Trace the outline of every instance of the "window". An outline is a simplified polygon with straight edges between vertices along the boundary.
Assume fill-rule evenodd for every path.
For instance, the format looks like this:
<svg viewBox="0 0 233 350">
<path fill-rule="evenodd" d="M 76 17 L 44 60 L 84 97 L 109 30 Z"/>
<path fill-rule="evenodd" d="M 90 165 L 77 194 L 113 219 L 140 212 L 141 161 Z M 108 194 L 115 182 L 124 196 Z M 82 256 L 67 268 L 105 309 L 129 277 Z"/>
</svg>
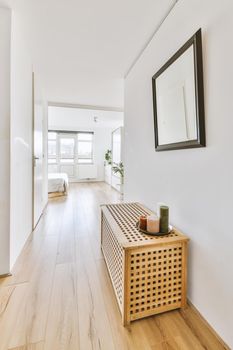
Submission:
<svg viewBox="0 0 233 350">
<path fill-rule="evenodd" d="M 76 133 L 48 131 L 48 164 L 66 165 L 85 164 L 93 164 L 93 132 L 80 132 Z"/>
<path fill-rule="evenodd" d="M 93 163 L 93 133 L 78 133 L 77 138 L 77 151 L 78 163 L 81 164 L 89 164 Z"/>
<path fill-rule="evenodd" d="M 53 132 L 48 132 L 48 163 L 51 164 L 56 164 L 57 162 L 57 133 Z"/>
<path fill-rule="evenodd" d="M 64 164 L 72 164 L 74 163 L 75 153 L 75 137 L 63 136 L 61 136 L 59 140 L 60 142 L 60 162 Z"/>
</svg>

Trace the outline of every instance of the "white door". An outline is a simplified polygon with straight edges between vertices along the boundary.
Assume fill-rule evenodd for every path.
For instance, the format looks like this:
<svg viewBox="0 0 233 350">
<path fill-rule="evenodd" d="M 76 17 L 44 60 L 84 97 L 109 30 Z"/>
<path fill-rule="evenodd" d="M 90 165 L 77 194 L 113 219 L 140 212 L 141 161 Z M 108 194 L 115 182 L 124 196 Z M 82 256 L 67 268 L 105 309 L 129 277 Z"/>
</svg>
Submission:
<svg viewBox="0 0 233 350">
<path fill-rule="evenodd" d="M 34 180 L 33 203 L 34 201 L 33 210 L 33 229 L 36 226 L 42 214 L 43 210 L 43 102 L 38 90 L 37 84 L 35 84 L 35 78 L 34 81 L 34 123 L 34 169 L 33 174 L 34 172 Z"/>
</svg>

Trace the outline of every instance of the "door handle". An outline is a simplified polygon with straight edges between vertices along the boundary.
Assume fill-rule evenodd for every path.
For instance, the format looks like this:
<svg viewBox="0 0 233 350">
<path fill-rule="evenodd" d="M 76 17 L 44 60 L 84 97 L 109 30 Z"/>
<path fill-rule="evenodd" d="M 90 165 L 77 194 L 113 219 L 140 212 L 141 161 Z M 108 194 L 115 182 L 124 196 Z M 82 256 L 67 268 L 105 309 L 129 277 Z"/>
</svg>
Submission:
<svg viewBox="0 0 233 350">
<path fill-rule="evenodd" d="M 34 168 L 36 165 L 36 161 L 40 159 L 39 157 L 34 156 L 33 158 Z"/>
</svg>

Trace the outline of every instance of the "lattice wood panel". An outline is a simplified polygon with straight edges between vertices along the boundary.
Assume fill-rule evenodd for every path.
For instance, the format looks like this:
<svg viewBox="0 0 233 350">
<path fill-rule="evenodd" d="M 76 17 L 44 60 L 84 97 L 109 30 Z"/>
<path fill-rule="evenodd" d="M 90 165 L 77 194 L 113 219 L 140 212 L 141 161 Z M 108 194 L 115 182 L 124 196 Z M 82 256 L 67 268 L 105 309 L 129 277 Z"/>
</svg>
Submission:
<svg viewBox="0 0 233 350">
<path fill-rule="evenodd" d="M 138 204 L 139 203 L 126 203 L 122 204 L 114 204 L 106 206 L 110 212 L 121 229 L 126 238 L 127 242 L 134 242 L 151 240 L 164 239 L 166 240 L 167 237 L 177 237 L 181 235 L 178 232 L 174 230 L 168 235 L 162 236 L 153 236 L 147 235 L 141 232 L 136 228 L 136 224 L 140 215 L 150 215 L 152 212 Z"/>
<path fill-rule="evenodd" d="M 187 246 L 188 238 L 175 229 L 169 235 L 158 237 L 151 236 L 141 233 L 136 227 L 136 223 L 140 215 L 147 215 L 153 213 L 138 203 L 125 203 L 123 204 L 114 204 L 102 206 L 102 223 L 101 236 L 102 248 L 118 302 L 122 314 L 123 324 L 126 325 L 132 320 L 181 307 L 186 306 L 186 264 Z"/>
<path fill-rule="evenodd" d="M 157 313 L 162 311 L 166 308 L 176 308 L 181 306 L 182 282 L 182 244 L 178 244 L 173 247 L 161 247 L 157 249 L 153 248 L 146 251 L 139 249 L 130 251 L 130 260 L 129 267 L 130 271 L 129 296 L 129 305 L 130 319 L 135 319 L 143 317 L 149 314 Z"/>
<path fill-rule="evenodd" d="M 102 247 L 105 258 L 108 268 L 113 285 L 117 298 L 120 309 L 122 310 L 123 298 L 123 249 L 120 245 L 115 236 L 106 218 L 102 213 Z"/>
</svg>

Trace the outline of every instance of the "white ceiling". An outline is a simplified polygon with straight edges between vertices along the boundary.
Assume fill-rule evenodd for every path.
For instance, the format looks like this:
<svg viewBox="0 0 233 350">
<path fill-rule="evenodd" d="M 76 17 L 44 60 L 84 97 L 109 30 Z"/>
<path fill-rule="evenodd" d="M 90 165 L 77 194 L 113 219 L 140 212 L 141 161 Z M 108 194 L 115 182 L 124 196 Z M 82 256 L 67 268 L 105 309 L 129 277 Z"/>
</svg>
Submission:
<svg viewBox="0 0 233 350">
<path fill-rule="evenodd" d="M 73 130 L 71 131 L 78 130 L 93 130 L 97 128 L 108 128 L 113 130 L 123 125 L 123 112 L 107 111 L 95 110 L 75 108 L 59 107 L 49 106 L 48 111 L 48 129 L 54 129 Z M 97 118 L 97 122 L 93 121 L 95 116 Z"/>
<path fill-rule="evenodd" d="M 15 11 L 16 15 L 21 17 L 22 26 L 30 47 L 36 72 L 40 75 L 47 97 L 50 101 L 97 105 L 103 105 L 115 107 L 123 107 L 123 77 L 156 28 L 176 0 L 4 0 L 0 3 L 6 3 Z"/>
</svg>

